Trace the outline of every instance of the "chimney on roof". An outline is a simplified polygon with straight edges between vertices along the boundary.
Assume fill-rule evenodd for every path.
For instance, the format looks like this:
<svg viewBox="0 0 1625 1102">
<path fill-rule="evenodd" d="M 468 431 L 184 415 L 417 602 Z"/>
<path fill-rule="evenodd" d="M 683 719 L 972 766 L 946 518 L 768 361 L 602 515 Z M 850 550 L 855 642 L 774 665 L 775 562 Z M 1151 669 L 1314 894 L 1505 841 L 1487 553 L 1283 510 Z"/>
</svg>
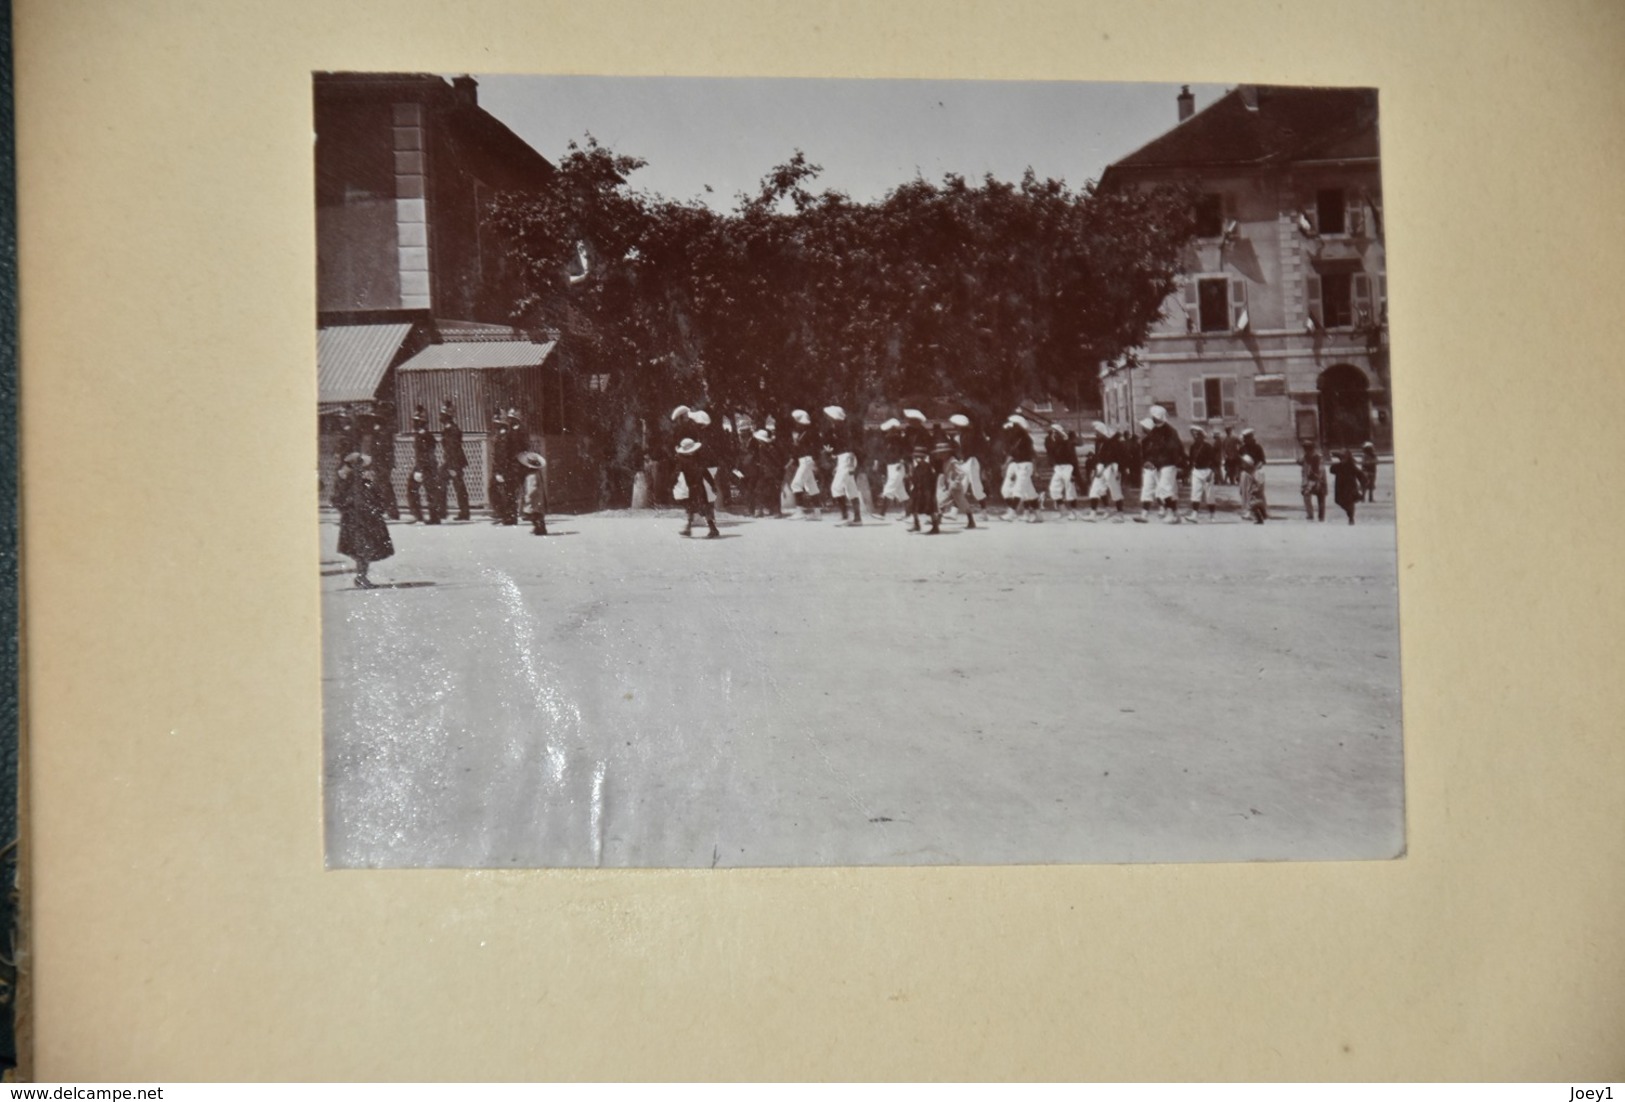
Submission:
<svg viewBox="0 0 1625 1102">
<path fill-rule="evenodd" d="M 477 80 L 471 76 L 466 74 L 451 80 L 457 102 L 470 106 L 477 106 Z"/>
<path fill-rule="evenodd" d="M 1190 91 L 1189 86 L 1185 84 L 1177 98 L 1178 110 L 1178 121 L 1182 122 L 1190 118 L 1194 113 L 1194 104 L 1195 98 Z"/>
<path fill-rule="evenodd" d="M 1239 94 L 1244 107 L 1249 111 L 1254 112 L 1258 111 L 1258 94 L 1257 85 L 1245 84 L 1238 87 Z"/>
</svg>

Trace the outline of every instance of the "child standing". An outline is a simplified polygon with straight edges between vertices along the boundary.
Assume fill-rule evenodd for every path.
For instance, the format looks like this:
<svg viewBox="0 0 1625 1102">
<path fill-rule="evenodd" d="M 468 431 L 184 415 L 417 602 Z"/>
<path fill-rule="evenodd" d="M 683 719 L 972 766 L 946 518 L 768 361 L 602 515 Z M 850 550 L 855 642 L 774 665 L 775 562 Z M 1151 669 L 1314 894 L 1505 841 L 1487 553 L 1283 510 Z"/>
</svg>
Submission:
<svg viewBox="0 0 1625 1102">
<path fill-rule="evenodd" d="M 391 557 L 394 550 L 384 517 L 387 508 L 370 457 L 354 451 L 345 457 L 335 479 L 332 502 L 340 517 L 337 549 L 339 553 L 354 558 L 356 570 L 354 586 L 363 589 L 377 588 L 368 578 L 369 564 Z"/>
<path fill-rule="evenodd" d="M 534 451 L 525 451 L 518 456 L 518 461 L 525 470 L 522 494 L 522 507 L 524 517 L 532 522 L 532 534 L 546 537 L 545 517 L 547 504 L 545 478 L 546 462 L 544 457 Z"/>
</svg>

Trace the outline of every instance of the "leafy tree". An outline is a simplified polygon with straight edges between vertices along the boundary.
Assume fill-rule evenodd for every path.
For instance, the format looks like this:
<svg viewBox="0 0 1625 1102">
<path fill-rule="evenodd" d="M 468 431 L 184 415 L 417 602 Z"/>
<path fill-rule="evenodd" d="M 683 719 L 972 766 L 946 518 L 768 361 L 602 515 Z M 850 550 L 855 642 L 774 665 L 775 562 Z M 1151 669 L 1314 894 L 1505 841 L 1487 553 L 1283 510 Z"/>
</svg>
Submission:
<svg viewBox="0 0 1625 1102">
<path fill-rule="evenodd" d="M 1142 343 L 1175 285 L 1182 250 L 1193 232 L 1190 195 L 1171 189 L 1100 192 L 1026 174 L 1018 184 L 950 175 L 939 184 L 911 179 L 874 203 L 857 203 L 839 192 L 813 190 L 820 169 L 797 151 L 726 213 L 632 189 L 627 178 L 645 162 L 604 149 L 589 136 L 560 162 L 555 188 L 543 196 L 500 196 L 494 219 L 511 241 L 526 291 L 513 307 L 516 322 L 561 330 L 563 361 L 575 376 L 610 380 L 583 398 L 585 421 L 602 431 L 609 464 L 623 475 L 635 467 L 643 448 L 663 445 L 664 412 L 679 403 L 706 402 L 718 415 L 744 413 L 756 421 L 834 402 L 861 412 L 873 402 L 953 396 L 988 419 L 1027 399 L 1048 396 L 1097 400 L 1097 365 Z"/>
</svg>

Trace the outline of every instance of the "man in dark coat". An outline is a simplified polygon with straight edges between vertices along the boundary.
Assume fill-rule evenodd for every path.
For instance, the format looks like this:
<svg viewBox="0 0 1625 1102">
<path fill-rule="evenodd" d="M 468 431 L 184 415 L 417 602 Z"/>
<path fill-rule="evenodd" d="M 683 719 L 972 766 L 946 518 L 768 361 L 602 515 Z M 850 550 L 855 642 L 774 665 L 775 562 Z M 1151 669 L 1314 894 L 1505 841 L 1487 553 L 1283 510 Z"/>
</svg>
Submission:
<svg viewBox="0 0 1625 1102">
<path fill-rule="evenodd" d="M 450 501 L 454 492 L 457 505 L 456 520 L 467 522 L 470 518 L 468 493 L 464 477 L 467 464 L 467 459 L 463 444 L 463 433 L 457 422 L 453 403 L 448 399 L 442 407 L 440 415 L 442 423 L 441 443 L 442 463 L 441 471 L 442 499 L 441 511 L 443 516 L 450 513 Z"/>
<path fill-rule="evenodd" d="M 395 466 L 395 417 L 392 405 L 382 401 L 373 412 L 365 417 L 367 432 L 362 452 L 370 457 L 376 473 L 375 482 L 382 497 L 386 514 L 391 520 L 399 520 L 401 516 L 393 481 L 393 473 Z"/>
<path fill-rule="evenodd" d="M 520 461 L 520 456 L 531 450 L 528 433 L 525 429 L 517 408 L 509 408 L 505 419 L 507 426 L 504 472 L 508 493 L 501 522 L 508 526 L 517 526 L 523 497 L 523 485 L 528 472 L 526 466 Z"/>
<path fill-rule="evenodd" d="M 488 485 L 488 500 L 492 516 L 492 525 L 502 524 L 507 512 L 509 498 L 518 494 L 518 487 L 509 485 L 509 465 L 508 461 L 510 434 L 507 422 L 502 412 L 498 410 L 492 414 L 487 439 Z"/>
<path fill-rule="evenodd" d="M 368 578 L 369 564 L 391 557 L 394 549 L 384 517 L 383 500 L 375 468 L 370 458 L 354 451 L 342 459 L 335 480 L 331 501 L 339 515 L 338 552 L 355 560 L 355 587 L 365 589 L 377 588 Z"/>
<path fill-rule="evenodd" d="M 413 418 L 413 435 L 414 465 L 407 482 L 408 502 L 415 521 L 433 525 L 441 524 L 443 499 L 437 488 L 438 466 L 436 459 L 436 440 L 429 428 L 427 414 L 422 406 L 417 406 Z"/>
<path fill-rule="evenodd" d="M 1337 504 L 1345 510 L 1350 526 L 1355 523 L 1356 506 L 1363 495 L 1363 480 L 1361 472 L 1352 453 L 1347 448 L 1338 454 L 1331 466 L 1331 473 L 1333 480 L 1333 495 Z"/>
</svg>

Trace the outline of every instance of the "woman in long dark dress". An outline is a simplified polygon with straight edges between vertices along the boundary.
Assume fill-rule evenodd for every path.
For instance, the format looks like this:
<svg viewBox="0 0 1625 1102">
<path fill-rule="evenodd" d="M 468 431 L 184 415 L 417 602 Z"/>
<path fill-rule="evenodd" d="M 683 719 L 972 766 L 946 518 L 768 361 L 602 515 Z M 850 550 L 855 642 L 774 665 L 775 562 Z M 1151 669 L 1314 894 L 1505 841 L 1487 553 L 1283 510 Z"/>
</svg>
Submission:
<svg viewBox="0 0 1625 1102">
<path fill-rule="evenodd" d="M 1349 525 L 1355 524 L 1355 509 L 1362 496 L 1362 477 L 1360 469 L 1350 451 L 1345 448 L 1332 463 L 1333 495 L 1336 502 L 1347 513 Z"/>
<path fill-rule="evenodd" d="M 370 589 L 377 587 L 367 578 L 370 564 L 393 556 L 394 549 L 384 517 L 387 507 L 382 488 L 368 456 L 353 452 L 346 457 L 336 476 L 332 502 L 339 515 L 338 553 L 354 558 L 356 566 L 354 584 L 357 588 Z"/>
</svg>

